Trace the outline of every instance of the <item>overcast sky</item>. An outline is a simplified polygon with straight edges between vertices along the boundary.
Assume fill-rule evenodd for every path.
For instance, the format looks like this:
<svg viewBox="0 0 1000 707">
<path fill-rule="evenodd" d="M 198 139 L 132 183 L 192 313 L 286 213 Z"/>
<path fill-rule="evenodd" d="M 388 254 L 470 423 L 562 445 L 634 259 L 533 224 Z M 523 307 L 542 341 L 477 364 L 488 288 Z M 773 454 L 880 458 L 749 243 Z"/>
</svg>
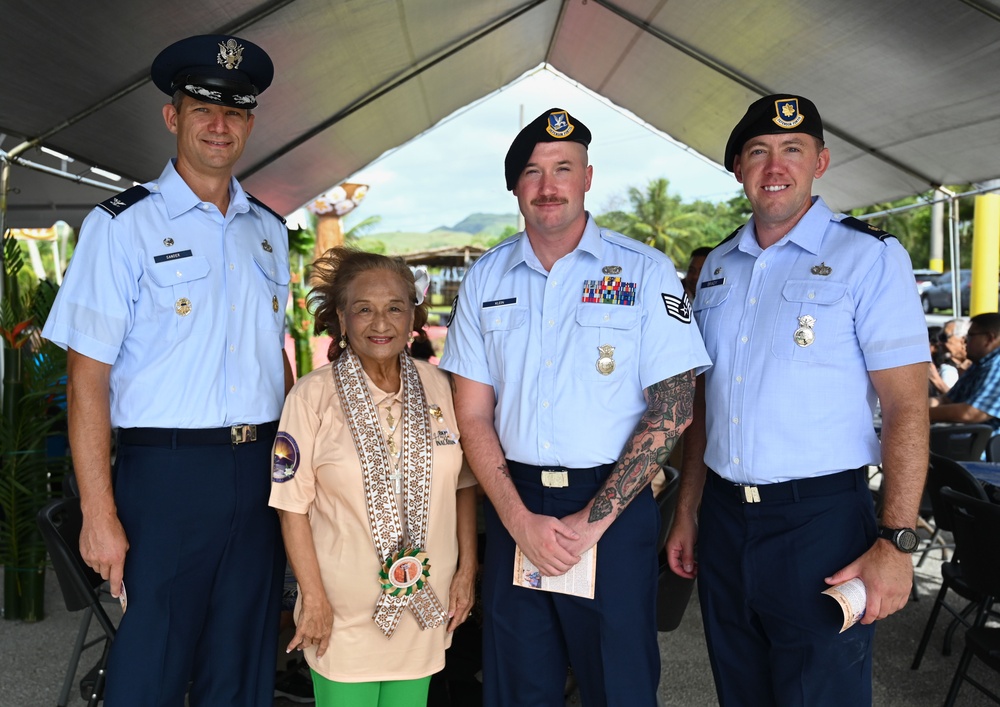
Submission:
<svg viewBox="0 0 1000 707">
<path fill-rule="evenodd" d="M 588 126 L 594 136 L 589 150 L 594 172 L 592 187 L 585 200 L 589 211 L 606 212 L 616 200 L 622 202 L 630 186 L 642 188 L 653 178 L 667 177 L 672 193 L 680 194 L 685 201 L 700 199 L 723 201 L 739 192 L 739 184 L 724 169 L 677 144 L 633 117 L 549 70 L 537 70 L 504 89 L 455 114 L 416 139 L 388 153 L 346 180 L 371 186 L 362 204 L 345 219 L 348 228 L 362 218 L 378 214 L 382 219 L 377 231 L 427 232 L 438 226 L 453 226 L 471 213 L 517 213 L 516 199 L 504 188 L 503 159 L 510 144 L 520 128 L 522 105 L 525 124 L 553 106 L 565 109 Z"/>
</svg>

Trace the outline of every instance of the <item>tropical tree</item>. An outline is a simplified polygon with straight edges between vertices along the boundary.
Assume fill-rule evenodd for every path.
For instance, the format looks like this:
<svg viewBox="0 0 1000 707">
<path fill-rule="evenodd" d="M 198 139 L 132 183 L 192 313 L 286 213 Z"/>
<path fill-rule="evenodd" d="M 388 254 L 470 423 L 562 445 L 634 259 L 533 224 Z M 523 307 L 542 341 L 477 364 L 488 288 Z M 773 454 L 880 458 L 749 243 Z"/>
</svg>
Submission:
<svg viewBox="0 0 1000 707">
<path fill-rule="evenodd" d="M 629 188 L 627 195 L 631 210 L 617 209 L 596 217 L 598 224 L 639 240 L 665 253 L 679 266 L 687 262 L 691 251 L 700 246 L 715 246 L 744 221 L 749 210 L 744 197 L 737 197 L 720 204 L 702 201 L 685 204 L 680 197 L 669 192 L 669 181 L 664 178 L 650 180 L 644 191 L 634 187 Z"/>
</svg>

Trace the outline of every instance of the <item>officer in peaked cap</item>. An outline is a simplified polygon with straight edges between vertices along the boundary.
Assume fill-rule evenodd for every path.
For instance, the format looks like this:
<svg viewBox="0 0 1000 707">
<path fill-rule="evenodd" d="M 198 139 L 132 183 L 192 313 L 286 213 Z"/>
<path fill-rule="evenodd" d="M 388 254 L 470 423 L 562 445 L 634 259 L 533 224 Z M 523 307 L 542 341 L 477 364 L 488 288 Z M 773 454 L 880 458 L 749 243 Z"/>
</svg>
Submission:
<svg viewBox="0 0 1000 707">
<path fill-rule="evenodd" d="M 272 444 L 291 372 L 283 352 L 284 311 L 289 281 L 287 233 L 282 219 L 244 190 L 232 173 L 253 128 L 256 97 L 270 85 L 274 67 L 263 49 L 237 36 L 195 36 L 170 45 L 157 56 L 151 68 L 152 81 L 172 99 L 161 110 L 167 129 L 176 136 L 176 158 L 169 160 L 159 177 L 106 200 L 87 216 L 69 269 L 43 333 L 68 351 L 70 434 L 83 514 L 80 549 L 85 562 L 109 581 L 112 594 L 128 600 L 109 658 L 104 701 L 108 707 L 159 704 L 182 705 L 189 687 L 190 704 L 262 707 L 272 705 L 281 591 L 285 562 L 277 516 L 268 506 Z M 117 452 L 112 484 L 110 443 L 116 430 Z"/>
<path fill-rule="evenodd" d="M 265 51 L 249 41 L 225 35 L 199 35 L 180 40 L 161 51 L 152 64 L 151 75 L 154 84 L 166 94 L 172 96 L 179 91 L 204 102 L 251 109 L 257 107 L 256 97 L 272 83 L 274 70 L 273 63 Z"/>
<path fill-rule="evenodd" d="M 551 108 L 526 125 L 513 140 L 504 163 L 506 186 L 517 198 L 526 228 L 482 255 L 463 280 L 440 367 L 454 374 L 459 427 L 477 443 L 466 448 L 467 457 L 486 494 L 486 553 L 483 569 L 484 632 L 483 657 L 484 704 L 488 707 L 562 706 L 568 664 L 578 679 L 583 703 L 611 707 L 655 707 L 660 671 L 654 610 L 657 583 L 656 506 L 649 484 L 688 421 L 695 369 L 711 365 L 674 266 L 665 255 L 635 240 L 599 227 L 583 205 L 594 171 L 587 161 L 591 132 L 581 120 L 564 109 Z M 547 576 L 577 572 L 584 585 L 592 577 L 597 590 L 592 600 L 513 586 L 515 545 Z M 597 557 L 592 576 L 581 556 Z"/>
<path fill-rule="evenodd" d="M 724 162 L 742 185 L 752 209 L 752 218 L 708 254 L 699 278 L 693 310 L 714 363 L 697 382 L 705 404 L 698 406 L 687 438 L 675 517 L 666 546 L 670 568 L 680 576 L 697 579 L 707 642 L 720 705 L 871 705 L 874 623 L 903 608 L 910 593 L 916 518 L 928 460 L 926 323 L 913 282 L 909 257 L 895 238 L 859 220 L 834 212 L 811 190 L 831 164 L 819 112 L 810 100 L 794 94 L 774 94 L 755 101 L 730 132 Z M 844 631 L 844 617 L 822 589 L 849 581 L 867 588 L 863 619 Z M 866 471 L 879 464 L 884 474 L 881 515 L 876 519 Z M 883 413 L 880 439 L 872 426 L 872 407 L 877 396 Z"/>
</svg>

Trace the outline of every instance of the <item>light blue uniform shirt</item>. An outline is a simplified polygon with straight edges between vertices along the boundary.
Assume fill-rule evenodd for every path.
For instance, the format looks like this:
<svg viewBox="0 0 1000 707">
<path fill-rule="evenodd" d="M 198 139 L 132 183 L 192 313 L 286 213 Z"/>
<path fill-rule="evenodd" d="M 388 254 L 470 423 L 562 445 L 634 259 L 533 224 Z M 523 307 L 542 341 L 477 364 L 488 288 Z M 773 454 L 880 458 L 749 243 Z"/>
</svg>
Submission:
<svg viewBox="0 0 1000 707">
<path fill-rule="evenodd" d="M 111 422 L 113 427 L 207 428 L 278 420 L 284 395 L 283 359 L 284 315 L 289 279 L 287 230 L 277 217 L 249 201 L 235 178 L 230 183 L 230 205 L 224 218 L 215 205 L 200 201 L 169 162 L 158 180 L 144 185 L 152 193 L 114 216 L 98 207 L 86 217 L 68 272 L 42 334 L 57 344 L 111 366 Z"/>
<path fill-rule="evenodd" d="M 753 218 L 738 234 L 714 249 L 705 261 L 693 308 L 714 366 L 705 374 L 708 443 L 704 462 L 718 474 L 736 483 L 763 484 L 818 476 L 880 462 L 880 446 L 872 424 L 876 396 L 868 372 L 928 361 L 927 331 L 907 253 L 895 238 L 880 239 L 839 222 L 846 216 L 832 213 L 819 197 L 790 233 L 765 251 L 757 243 Z M 795 336 L 798 328 L 812 328 L 813 342 L 800 347 Z M 798 318 L 808 316 L 816 320 L 811 327 L 803 327 Z"/>
<path fill-rule="evenodd" d="M 493 387 L 496 395 L 495 425 L 502 448 L 509 459 L 529 464 L 584 468 L 617 461 L 646 407 L 643 389 L 696 367 L 710 365 L 673 264 L 664 254 L 625 236 L 599 228 L 590 216 L 578 247 L 545 271 L 523 231 L 498 245 L 478 259 L 463 281 L 440 368 Z M 599 346 L 613 345 L 614 370 L 605 376 L 598 370 Z M 622 302 L 617 304 L 587 302 L 588 297 Z M 619 278 L 617 285 L 604 278 Z"/>
</svg>

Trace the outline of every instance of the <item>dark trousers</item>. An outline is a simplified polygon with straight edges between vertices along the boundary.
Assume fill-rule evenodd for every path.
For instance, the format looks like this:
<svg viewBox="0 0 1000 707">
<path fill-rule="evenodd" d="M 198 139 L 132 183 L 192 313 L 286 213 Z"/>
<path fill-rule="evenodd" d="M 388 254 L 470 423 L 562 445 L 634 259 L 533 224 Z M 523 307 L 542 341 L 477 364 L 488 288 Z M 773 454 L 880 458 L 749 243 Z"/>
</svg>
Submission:
<svg viewBox="0 0 1000 707">
<path fill-rule="evenodd" d="M 263 707 L 272 705 L 279 613 L 285 559 L 276 512 L 267 506 L 270 488 L 271 439 L 243 444 L 163 447 L 119 445 L 116 463 L 115 499 L 130 546 L 126 557 L 124 575 L 128 606 L 111 649 L 105 697 L 107 707 L 181 707 L 190 682 L 190 707 Z"/>
<path fill-rule="evenodd" d="M 485 501 L 486 553 L 483 575 L 484 642 L 483 653 L 484 704 L 488 707 L 563 707 L 568 664 L 572 665 L 585 707 L 655 707 L 660 665 L 655 626 L 655 600 L 659 514 L 648 486 L 619 516 L 597 544 L 597 574 L 594 600 L 513 586 L 513 561 L 515 545 L 489 501 Z M 515 478 L 514 482 L 528 510 L 560 518 L 579 510 L 595 495 L 603 480 L 562 488 L 547 488 Z"/>
<path fill-rule="evenodd" d="M 835 599 L 821 594 L 827 586 L 823 580 L 861 556 L 875 542 L 877 531 L 871 496 L 863 472 L 855 470 L 853 488 L 824 495 L 757 503 L 741 503 L 734 487 L 710 471 L 705 487 L 699 521 L 699 593 L 708 647 L 720 705 L 811 707 L 872 704 L 872 644 L 875 626 L 857 624 L 841 634 L 842 613 Z"/>
</svg>

